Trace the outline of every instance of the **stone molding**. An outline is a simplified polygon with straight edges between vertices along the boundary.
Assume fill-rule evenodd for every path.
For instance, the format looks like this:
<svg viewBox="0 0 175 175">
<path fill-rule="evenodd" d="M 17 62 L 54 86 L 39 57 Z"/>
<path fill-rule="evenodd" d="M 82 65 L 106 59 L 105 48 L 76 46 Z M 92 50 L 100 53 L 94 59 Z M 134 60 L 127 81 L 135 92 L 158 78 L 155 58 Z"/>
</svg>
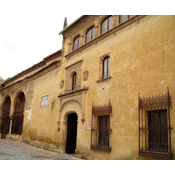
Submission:
<svg viewBox="0 0 175 175">
<path fill-rule="evenodd" d="M 76 103 L 77 104 L 82 108 L 81 104 L 77 101 L 75 100 L 68 100 L 70 101 L 66 101 L 65 104 L 64 102 L 60 109 L 60 112 L 62 112 L 64 108 L 68 105 L 72 103 Z"/>
<path fill-rule="evenodd" d="M 80 61 L 71 65 L 67 67 L 66 68 L 66 82 L 65 87 L 66 85 L 65 89 L 67 90 L 71 90 L 72 86 L 71 88 L 72 84 L 72 77 L 75 72 L 77 73 L 76 86 L 76 87 L 81 86 L 81 68 L 82 62 L 83 60 Z"/>
</svg>

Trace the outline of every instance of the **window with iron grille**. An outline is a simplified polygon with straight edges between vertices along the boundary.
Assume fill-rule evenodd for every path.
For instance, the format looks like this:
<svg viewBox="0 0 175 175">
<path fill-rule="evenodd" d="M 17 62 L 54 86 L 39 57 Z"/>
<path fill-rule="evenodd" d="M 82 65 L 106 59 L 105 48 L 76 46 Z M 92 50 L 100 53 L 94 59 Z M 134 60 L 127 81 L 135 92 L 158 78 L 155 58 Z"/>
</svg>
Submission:
<svg viewBox="0 0 175 175">
<path fill-rule="evenodd" d="M 76 85 L 77 73 L 75 72 L 72 77 L 72 90 L 75 90 L 76 89 Z"/>
<path fill-rule="evenodd" d="M 110 131 L 111 133 L 110 124 L 110 116 L 112 112 L 112 107 L 110 103 L 110 101 L 108 104 L 99 106 L 92 106 L 92 118 L 91 135 L 91 150 L 100 151 L 104 151 L 109 152 L 111 151 L 110 142 Z"/>
<path fill-rule="evenodd" d="M 74 39 L 73 44 L 73 50 L 77 49 L 78 47 L 79 49 L 80 43 L 80 35 Z"/>
<path fill-rule="evenodd" d="M 148 149 L 149 151 L 162 152 L 168 152 L 168 133 L 167 126 L 168 128 L 167 121 L 167 110 L 156 110 L 152 111 L 148 111 L 147 113 L 148 121 L 148 129 L 149 127 L 148 134 Z"/>
<path fill-rule="evenodd" d="M 109 77 L 110 73 L 110 58 L 108 55 L 103 61 L 103 67 L 102 78 L 106 78 Z"/>
<path fill-rule="evenodd" d="M 92 27 L 87 31 L 86 36 L 86 43 L 94 39 L 95 37 L 95 30 L 94 26 Z"/>
<path fill-rule="evenodd" d="M 112 29 L 113 24 L 113 20 L 112 16 L 107 16 L 109 17 L 105 18 L 101 24 L 101 32 L 100 33 L 102 34 L 111 29 Z"/>
<path fill-rule="evenodd" d="M 170 115 L 170 111 L 171 99 L 169 94 L 169 90 L 167 88 L 167 92 L 168 93 L 157 96 L 148 97 L 144 97 L 140 98 L 140 94 L 138 98 L 139 100 L 139 156 L 146 156 L 157 157 L 165 159 L 172 159 L 173 155 L 171 149 L 171 132 Z"/>
<path fill-rule="evenodd" d="M 134 16 L 135 15 L 120 15 L 119 18 L 119 22 L 120 24 L 128 20 Z"/>
</svg>

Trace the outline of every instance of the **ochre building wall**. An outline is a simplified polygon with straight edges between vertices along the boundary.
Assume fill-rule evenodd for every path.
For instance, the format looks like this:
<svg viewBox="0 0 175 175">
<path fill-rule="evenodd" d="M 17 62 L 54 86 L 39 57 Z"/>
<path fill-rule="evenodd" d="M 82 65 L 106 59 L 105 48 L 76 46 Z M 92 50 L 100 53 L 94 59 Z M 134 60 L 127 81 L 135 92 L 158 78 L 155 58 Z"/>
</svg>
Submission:
<svg viewBox="0 0 175 175">
<path fill-rule="evenodd" d="M 138 92 L 143 97 L 153 96 L 166 93 L 168 86 L 171 97 L 171 106 L 170 111 L 171 123 L 171 127 L 175 128 L 175 113 L 174 109 L 175 105 L 175 83 L 175 57 L 175 16 L 151 16 L 135 17 L 127 22 L 119 25 L 118 16 L 112 17 L 118 26 L 114 26 L 111 30 L 100 36 L 100 23 L 106 16 L 88 16 L 83 18 L 87 23 L 80 22 L 81 20 L 68 29 L 63 34 L 62 56 L 60 65 L 56 67 L 44 74 L 30 81 L 26 82 L 24 90 L 26 98 L 24 118 L 23 133 L 20 138 L 28 143 L 38 141 L 38 144 L 44 143 L 46 148 L 50 145 L 61 152 L 65 152 L 67 133 L 67 120 L 70 113 L 74 112 L 78 114 L 77 127 L 77 135 L 76 152 L 89 159 L 155 159 L 149 158 L 139 157 L 139 143 L 138 120 Z M 98 105 L 107 104 L 109 100 L 112 105 L 112 113 L 110 116 L 110 127 L 112 130 L 109 136 L 110 140 L 111 152 L 103 152 L 91 150 L 91 129 L 85 129 L 85 124 L 92 121 L 92 104 Z M 110 56 L 110 76 L 106 79 L 101 79 L 102 75 L 102 60 L 106 55 Z M 85 32 L 95 23 L 95 30 L 96 38 L 89 43 L 85 44 Z M 71 72 L 78 71 L 78 86 L 76 91 L 71 91 Z M 72 51 L 72 41 L 79 33 L 81 36 L 81 44 L 79 49 Z M 41 97 L 49 95 L 48 106 L 44 107 L 40 107 Z M 171 133 L 171 145 L 173 151 L 175 148 L 175 132 L 172 128 Z M 9 93 L 8 88 L 0 91 L 4 95 Z M 84 72 L 88 70 L 88 78 L 84 81 Z M 64 85 L 60 85 L 64 80 Z"/>
</svg>

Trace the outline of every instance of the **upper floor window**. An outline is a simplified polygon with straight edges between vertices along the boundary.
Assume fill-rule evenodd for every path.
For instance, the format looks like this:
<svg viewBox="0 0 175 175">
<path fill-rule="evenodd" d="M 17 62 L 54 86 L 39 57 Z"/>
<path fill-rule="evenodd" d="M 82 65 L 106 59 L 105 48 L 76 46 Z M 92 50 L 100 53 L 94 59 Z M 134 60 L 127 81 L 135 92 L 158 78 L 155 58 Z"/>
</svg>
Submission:
<svg viewBox="0 0 175 175">
<path fill-rule="evenodd" d="M 94 26 L 92 27 L 87 31 L 86 36 L 86 43 L 90 41 L 95 38 L 95 30 Z"/>
<path fill-rule="evenodd" d="M 73 44 L 73 50 L 77 49 L 78 47 L 79 49 L 80 43 L 80 35 L 74 39 Z"/>
<path fill-rule="evenodd" d="M 110 58 L 108 55 L 103 61 L 103 73 L 102 77 L 105 78 L 109 77 L 110 73 Z"/>
<path fill-rule="evenodd" d="M 102 34 L 107 31 L 111 29 L 113 25 L 113 20 L 112 16 L 108 16 L 106 19 L 105 18 L 101 24 L 101 32 L 100 33 Z"/>
<path fill-rule="evenodd" d="M 119 18 L 119 23 L 122 23 L 133 17 L 135 15 L 120 15 Z"/>
<path fill-rule="evenodd" d="M 72 77 L 72 90 L 75 90 L 76 89 L 76 85 L 77 73 L 75 72 Z"/>
</svg>

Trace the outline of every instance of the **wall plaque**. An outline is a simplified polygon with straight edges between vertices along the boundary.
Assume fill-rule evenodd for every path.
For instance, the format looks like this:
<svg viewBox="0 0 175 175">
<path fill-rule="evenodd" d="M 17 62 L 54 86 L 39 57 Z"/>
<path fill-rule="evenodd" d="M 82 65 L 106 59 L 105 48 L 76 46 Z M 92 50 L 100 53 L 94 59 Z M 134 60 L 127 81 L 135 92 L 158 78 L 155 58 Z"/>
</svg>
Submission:
<svg viewBox="0 0 175 175">
<path fill-rule="evenodd" d="M 48 95 L 46 96 L 41 97 L 41 107 L 44 107 L 48 106 L 48 98 L 49 96 Z"/>
<path fill-rule="evenodd" d="M 85 125 L 85 129 L 91 129 L 91 122 L 86 122 Z"/>
</svg>

